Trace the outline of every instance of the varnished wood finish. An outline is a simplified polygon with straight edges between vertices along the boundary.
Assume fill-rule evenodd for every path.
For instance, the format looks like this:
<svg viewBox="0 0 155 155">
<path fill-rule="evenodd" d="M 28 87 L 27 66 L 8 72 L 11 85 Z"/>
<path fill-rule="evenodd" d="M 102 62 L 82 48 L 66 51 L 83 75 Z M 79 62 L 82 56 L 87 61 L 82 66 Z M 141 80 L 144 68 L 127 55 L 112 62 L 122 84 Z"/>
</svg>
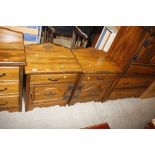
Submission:
<svg viewBox="0 0 155 155">
<path fill-rule="evenodd" d="M 93 101 L 91 100 L 96 101 L 101 101 L 101 100 L 103 97 L 105 93 L 109 86 L 109 84 L 107 83 L 88 83 L 88 82 L 86 83 L 84 82 L 79 85 L 78 86 L 74 94 L 73 98 L 71 102 L 71 104 L 75 103 L 84 102 Z"/>
<path fill-rule="evenodd" d="M 120 68 L 116 65 L 114 61 L 107 57 L 106 53 L 103 52 L 94 48 L 87 48 L 85 49 L 79 49 L 73 50 L 73 54 L 74 54 L 77 60 L 81 66 L 83 70 L 83 74 L 81 80 L 78 85 L 75 92 L 70 104 L 73 104 L 79 102 L 97 101 L 102 101 L 107 92 L 110 88 L 113 82 L 119 76 L 121 72 Z"/>
<path fill-rule="evenodd" d="M 154 80 L 155 78 L 155 76 L 150 76 L 142 75 L 144 76 L 138 75 L 140 76 L 136 75 L 126 75 L 122 77 L 117 84 L 115 88 L 132 88 L 149 86 Z"/>
<path fill-rule="evenodd" d="M 13 108 L 18 108 L 19 104 L 18 106 L 18 98 L 20 98 L 16 95 L 11 95 L 13 96 L 0 96 L 0 109 L 10 108 L 15 107 Z"/>
<path fill-rule="evenodd" d="M 21 110 L 22 100 L 22 94 L 23 88 L 22 90 L 23 80 L 23 67 L 26 63 L 25 58 L 24 46 L 23 41 L 23 34 L 21 33 L 2 28 L 0 26 L 0 104 L 4 105 L 3 104 L 3 102 L 6 102 L 6 105 L 1 107 L 0 110 L 1 111 L 5 110 L 10 112 L 19 111 Z M 13 97 L 10 97 L 10 95 L 12 96 L 13 94 Z"/>
<path fill-rule="evenodd" d="M 67 48 L 60 46 L 59 46 L 52 44 L 41 44 L 37 45 L 31 45 L 25 46 L 26 55 L 27 65 L 25 68 L 25 72 L 26 74 L 30 74 L 53 73 L 64 73 L 69 72 L 71 73 L 80 72 L 82 71 L 81 68 L 71 52 L 71 50 Z"/>
<path fill-rule="evenodd" d="M 152 75 L 151 74 L 154 75 L 155 75 L 155 65 L 150 65 L 152 66 L 146 65 L 130 65 L 130 66 L 127 71 L 128 74 L 136 74 L 141 75 L 139 74 L 150 75 L 148 74 Z"/>
<path fill-rule="evenodd" d="M 83 72 L 81 67 L 75 58 L 71 51 L 71 49 L 65 48 L 57 45 L 51 44 L 41 44 L 39 45 L 30 45 L 25 47 L 26 51 L 27 66 L 25 67 L 26 79 L 27 79 L 26 84 L 26 110 L 31 110 L 35 107 L 40 107 L 56 105 L 60 105 L 60 106 L 68 104 L 68 103 L 75 88 L 74 88 L 76 84 L 78 77 L 79 74 Z"/>
<path fill-rule="evenodd" d="M 0 27 L 0 65 L 5 66 L 3 65 L 9 66 L 16 65 L 14 66 L 24 65 L 26 64 L 25 59 L 24 47 L 23 40 L 23 35 L 22 33 L 13 31 L 6 29 Z"/>
<path fill-rule="evenodd" d="M 109 56 L 123 69 L 123 72 L 118 81 L 113 87 L 113 88 L 109 97 L 109 99 L 114 99 L 130 97 L 139 97 L 147 88 L 155 78 L 155 70 L 154 61 L 155 53 L 154 38 L 151 34 L 142 27 L 121 27 L 119 34 L 116 38 L 116 39 L 110 50 Z"/>
<path fill-rule="evenodd" d="M 155 97 L 155 81 L 153 81 L 149 87 L 148 86 L 147 90 L 139 97 L 143 99 L 144 98 L 148 98 Z"/>
<path fill-rule="evenodd" d="M 112 82 L 114 79 L 115 81 L 115 79 L 117 76 L 117 74 L 84 74 L 83 79 L 81 80 L 85 81 L 89 81 L 87 82 L 91 81 L 102 82 L 100 81 L 105 82 Z"/>
<path fill-rule="evenodd" d="M 115 62 L 110 59 L 106 57 L 106 53 L 105 53 L 102 51 L 98 50 L 94 48 L 86 48 L 84 49 L 80 49 L 72 50 L 75 56 L 82 68 L 84 73 L 103 73 L 108 74 L 112 73 L 117 74 L 121 73 L 121 71 L 119 67 L 117 66 Z"/>
<path fill-rule="evenodd" d="M 50 83 L 48 84 L 53 83 L 64 83 L 71 82 L 75 82 L 77 78 L 77 74 L 43 74 L 41 75 L 31 75 L 30 83 L 33 84 L 38 84 L 43 83 L 47 84 Z"/>
<path fill-rule="evenodd" d="M 121 99 L 125 98 L 136 97 L 136 98 L 140 97 L 140 95 L 148 88 L 145 87 L 141 87 L 143 88 L 131 88 L 125 89 L 127 88 L 123 89 L 114 89 L 110 95 L 108 99 L 112 100 L 117 99 Z"/>
<path fill-rule="evenodd" d="M 145 31 L 142 27 L 134 26 L 122 26 L 119 30 L 117 35 L 110 49 L 109 48 L 108 56 L 112 58 L 117 65 L 120 66 L 123 71 L 127 70 L 126 69 L 130 64 L 138 49 L 141 45 L 145 39 L 144 37 L 147 35 Z"/>
<path fill-rule="evenodd" d="M 19 67 L 0 67 L 0 81 L 3 82 L 1 81 L 5 82 L 14 81 L 19 81 L 19 74 L 18 76 L 19 71 Z"/>
</svg>

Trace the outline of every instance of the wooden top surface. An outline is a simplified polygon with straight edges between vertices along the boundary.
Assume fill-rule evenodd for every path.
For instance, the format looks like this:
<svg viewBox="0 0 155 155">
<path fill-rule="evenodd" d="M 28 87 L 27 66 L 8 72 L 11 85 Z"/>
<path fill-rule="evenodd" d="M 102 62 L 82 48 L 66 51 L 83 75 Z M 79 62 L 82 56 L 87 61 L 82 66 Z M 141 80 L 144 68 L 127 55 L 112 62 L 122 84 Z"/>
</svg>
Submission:
<svg viewBox="0 0 155 155">
<path fill-rule="evenodd" d="M 105 53 L 102 51 L 98 50 L 94 48 L 86 48 L 82 49 L 77 49 L 73 50 L 73 53 L 81 66 L 83 70 L 83 72 L 88 73 L 120 73 L 121 71 L 120 69 L 113 61 L 106 57 L 106 53 Z"/>
<path fill-rule="evenodd" d="M 14 65 L 16 66 L 25 65 L 26 63 L 25 58 L 24 45 L 23 38 L 23 34 L 18 32 L 13 31 L 0 27 L 0 66 L 4 66 L 5 65 L 10 66 Z"/>
<path fill-rule="evenodd" d="M 48 43 L 44 44 L 32 45 L 29 45 L 25 46 L 26 57 L 27 65 L 25 68 L 25 73 L 28 74 L 32 74 L 49 73 L 57 73 L 76 72 L 82 72 L 82 69 L 75 58 L 70 49 L 60 46 Z"/>
</svg>

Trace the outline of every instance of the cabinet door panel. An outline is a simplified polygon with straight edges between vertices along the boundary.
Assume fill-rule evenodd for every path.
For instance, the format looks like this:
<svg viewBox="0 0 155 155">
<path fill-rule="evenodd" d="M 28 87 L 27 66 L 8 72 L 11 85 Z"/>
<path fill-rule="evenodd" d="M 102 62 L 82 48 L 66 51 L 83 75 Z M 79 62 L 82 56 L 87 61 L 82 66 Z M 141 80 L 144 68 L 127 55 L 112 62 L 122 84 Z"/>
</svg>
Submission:
<svg viewBox="0 0 155 155">
<path fill-rule="evenodd" d="M 95 101 L 101 101 L 102 97 L 103 99 L 104 94 L 107 89 L 107 87 L 110 85 L 106 83 L 107 84 L 103 83 L 82 83 L 84 84 L 80 85 L 77 87 L 71 102 L 71 104 L 78 102 L 86 102 L 94 100 Z"/>
<path fill-rule="evenodd" d="M 40 85 L 34 86 L 30 89 L 32 89 L 32 99 L 34 102 L 51 101 L 55 102 L 66 101 L 67 104 L 67 102 L 70 97 L 72 91 L 74 87 L 74 84 L 52 84 L 54 85 L 50 84 L 52 85 Z"/>
<path fill-rule="evenodd" d="M 144 42 L 142 46 L 142 47 L 138 53 L 136 57 L 137 57 L 135 61 L 135 63 L 148 64 L 155 64 L 154 58 L 155 56 L 155 39 L 153 38 L 147 38 Z"/>
</svg>

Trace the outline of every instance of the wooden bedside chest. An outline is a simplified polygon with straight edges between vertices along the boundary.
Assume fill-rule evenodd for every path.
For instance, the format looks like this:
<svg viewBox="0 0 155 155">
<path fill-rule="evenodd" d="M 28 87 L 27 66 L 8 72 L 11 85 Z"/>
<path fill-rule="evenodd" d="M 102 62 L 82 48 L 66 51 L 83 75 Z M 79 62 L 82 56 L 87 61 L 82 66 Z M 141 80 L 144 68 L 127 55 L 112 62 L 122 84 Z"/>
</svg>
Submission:
<svg viewBox="0 0 155 155">
<path fill-rule="evenodd" d="M 25 68 L 26 78 L 26 111 L 31 110 L 35 107 L 45 107 L 54 105 L 58 105 L 63 106 L 69 103 L 70 100 L 74 92 L 75 87 L 78 81 L 79 77 L 82 72 L 82 70 L 80 66 L 71 51 L 71 50 L 63 47 L 51 44 L 41 44 L 37 45 L 31 45 L 25 46 L 27 65 Z"/>
<path fill-rule="evenodd" d="M 17 32 L 2 28 L 0 28 L 0 111 L 11 111 L 9 112 L 17 111 L 21 111 L 22 104 L 23 76 L 23 67 L 26 63 L 25 61 L 25 57 L 23 39 L 23 34 Z"/>
<path fill-rule="evenodd" d="M 86 48 L 84 49 L 77 49 L 73 50 L 73 53 L 81 66 L 83 70 L 83 74 L 82 74 L 80 82 L 79 82 L 74 95 L 72 99 L 70 104 L 73 104 L 77 102 L 100 101 L 102 101 L 106 100 L 106 95 L 110 90 L 112 84 L 118 79 L 119 79 L 121 71 L 120 69 L 111 59 L 107 58 L 106 53 L 102 51 L 98 50 L 94 48 Z"/>
</svg>

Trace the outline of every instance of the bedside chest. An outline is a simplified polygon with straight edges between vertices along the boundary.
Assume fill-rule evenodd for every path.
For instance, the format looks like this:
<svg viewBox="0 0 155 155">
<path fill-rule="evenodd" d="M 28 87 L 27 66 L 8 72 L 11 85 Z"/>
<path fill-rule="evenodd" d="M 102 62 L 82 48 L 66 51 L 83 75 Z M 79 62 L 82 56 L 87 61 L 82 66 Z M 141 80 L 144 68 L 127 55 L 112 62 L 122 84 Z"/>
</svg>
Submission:
<svg viewBox="0 0 155 155">
<path fill-rule="evenodd" d="M 21 111 L 22 104 L 23 76 L 23 67 L 26 63 L 25 61 L 25 57 L 23 39 L 23 34 L 6 29 L 2 28 L 0 28 L 0 111 L 11 111 L 9 112 L 17 111 Z"/>
<path fill-rule="evenodd" d="M 55 105 L 66 106 L 64 105 L 68 104 L 74 92 L 75 87 L 82 72 L 82 70 L 80 66 L 71 51 L 71 50 L 63 47 L 51 44 L 40 44 L 38 45 L 31 45 L 25 46 L 27 65 L 25 68 L 26 80 L 26 111 L 31 110 L 36 107 L 45 107 Z"/>
<path fill-rule="evenodd" d="M 83 70 L 83 74 L 82 74 L 80 82 L 79 82 L 74 95 L 72 99 L 70 104 L 73 104 L 79 102 L 98 101 L 102 101 L 106 100 L 106 94 L 109 92 L 112 85 L 117 79 L 119 79 L 121 71 L 120 69 L 111 59 L 107 58 L 106 53 L 103 52 L 94 48 L 87 48 L 83 49 L 77 49 L 73 50 L 73 53 L 81 66 Z"/>
</svg>

